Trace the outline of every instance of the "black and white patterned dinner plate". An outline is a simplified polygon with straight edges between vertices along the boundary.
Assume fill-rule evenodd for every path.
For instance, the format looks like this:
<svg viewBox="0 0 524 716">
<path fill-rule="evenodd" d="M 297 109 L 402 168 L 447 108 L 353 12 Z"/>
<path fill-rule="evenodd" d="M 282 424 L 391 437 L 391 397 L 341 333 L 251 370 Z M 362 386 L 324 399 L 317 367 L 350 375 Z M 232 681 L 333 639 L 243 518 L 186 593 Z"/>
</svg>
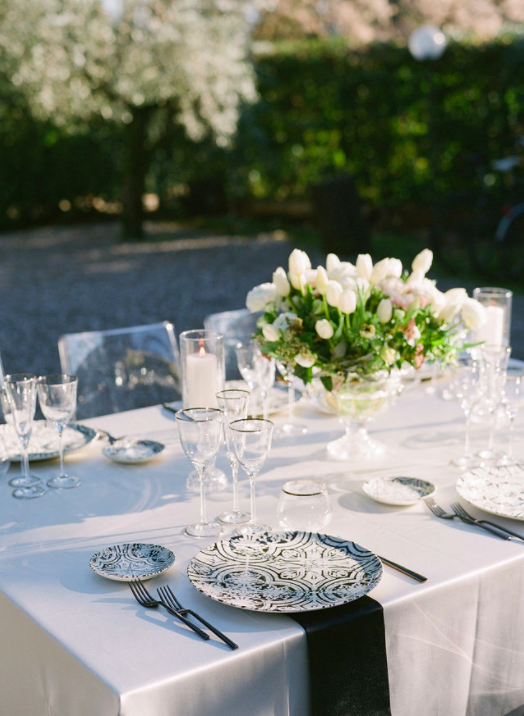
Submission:
<svg viewBox="0 0 524 716">
<path fill-rule="evenodd" d="M 351 541 L 318 533 L 289 531 L 264 533 L 260 535 L 238 535 L 205 548 L 192 559 L 188 567 L 188 577 L 197 589 L 214 600 L 239 608 L 263 612 L 290 613 L 323 609 L 344 604 L 365 595 L 379 583 L 383 568 L 378 557 L 372 552 Z"/>
<path fill-rule="evenodd" d="M 108 547 L 92 556 L 90 560 L 90 568 L 99 575 L 106 578 L 118 581 L 129 581 L 134 579 L 145 580 L 157 576 L 171 567 L 175 560 L 175 556 L 173 552 L 165 547 L 153 544 L 139 543 L 128 543 Z"/>
<path fill-rule="evenodd" d="M 59 438 L 57 430 L 44 420 L 34 422 L 28 448 L 29 460 L 34 461 L 51 459 L 59 456 Z M 63 433 L 64 453 L 68 453 L 80 449 L 90 443 L 97 435 L 97 431 L 84 425 L 71 423 L 66 426 Z M 0 440 L 3 441 L 8 454 L 8 459 L 15 462 L 22 460 L 20 444 L 13 428 L 7 424 L 2 424 L 0 428 Z"/>
<path fill-rule="evenodd" d="M 139 464 L 150 460 L 164 450 L 165 446 L 161 443 L 155 441 L 143 439 L 123 438 L 109 445 L 105 446 L 102 450 L 103 455 L 116 462 L 126 464 Z"/>
<path fill-rule="evenodd" d="M 477 468 L 465 473 L 459 477 L 456 486 L 457 492 L 464 500 L 488 513 L 517 520 L 524 520 L 524 468 L 519 465 L 491 468 Z"/>
<path fill-rule="evenodd" d="M 362 488 L 363 492 L 376 501 L 385 504 L 397 506 L 406 506 L 415 504 L 422 499 L 431 495 L 435 492 L 435 485 L 430 482 L 416 478 L 398 476 L 400 477 L 377 477 L 371 478 L 362 484 Z"/>
</svg>

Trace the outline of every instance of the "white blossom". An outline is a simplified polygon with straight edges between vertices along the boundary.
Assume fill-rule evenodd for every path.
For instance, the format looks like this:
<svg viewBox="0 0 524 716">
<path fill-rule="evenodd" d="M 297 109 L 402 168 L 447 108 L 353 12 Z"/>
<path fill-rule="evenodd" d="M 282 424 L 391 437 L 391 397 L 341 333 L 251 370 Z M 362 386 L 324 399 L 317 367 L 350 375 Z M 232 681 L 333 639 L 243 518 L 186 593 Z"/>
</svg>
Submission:
<svg viewBox="0 0 524 716">
<path fill-rule="evenodd" d="M 289 295 L 290 291 L 290 284 L 287 275 L 285 271 L 281 266 L 274 271 L 272 278 L 278 292 L 280 296 L 285 297 Z"/>
<path fill-rule="evenodd" d="M 316 332 L 321 338 L 326 339 L 330 339 L 334 334 L 334 330 L 332 325 L 330 321 L 326 319 L 321 319 L 316 322 L 315 327 Z"/>
</svg>

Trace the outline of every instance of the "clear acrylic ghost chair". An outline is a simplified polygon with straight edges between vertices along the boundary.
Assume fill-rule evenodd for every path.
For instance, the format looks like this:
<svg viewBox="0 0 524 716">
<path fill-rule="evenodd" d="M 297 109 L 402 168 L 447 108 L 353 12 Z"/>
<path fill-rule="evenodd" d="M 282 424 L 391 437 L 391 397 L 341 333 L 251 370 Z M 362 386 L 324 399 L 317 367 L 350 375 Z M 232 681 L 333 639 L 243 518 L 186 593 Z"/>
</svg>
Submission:
<svg viewBox="0 0 524 716">
<path fill-rule="evenodd" d="M 236 344 L 240 342 L 248 342 L 257 329 L 256 322 L 261 313 L 251 313 L 247 308 L 228 311 L 208 315 L 204 320 L 204 328 L 216 331 L 224 335 L 226 376 L 226 380 L 240 380 L 241 376 L 238 368 L 235 350 Z"/>
<path fill-rule="evenodd" d="M 60 338 L 58 344 L 62 372 L 78 375 L 78 393 L 76 419 L 82 419 L 149 406 L 181 399 L 180 365 L 179 355 L 173 324 L 166 322 L 109 330 L 67 334 Z"/>
</svg>

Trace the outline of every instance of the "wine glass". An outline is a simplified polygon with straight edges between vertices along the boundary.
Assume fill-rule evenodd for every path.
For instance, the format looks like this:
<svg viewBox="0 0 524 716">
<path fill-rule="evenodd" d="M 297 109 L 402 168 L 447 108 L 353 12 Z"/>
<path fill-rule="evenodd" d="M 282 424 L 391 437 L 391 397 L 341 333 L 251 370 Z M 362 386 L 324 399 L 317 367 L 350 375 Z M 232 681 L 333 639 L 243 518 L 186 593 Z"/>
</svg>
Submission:
<svg viewBox="0 0 524 716">
<path fill-rule="evenodd" d="M 217 522 L 208 522 L 206 515 L 205 488 L 205 470 L 213 461 L 218 453 L 222 431 L 223 412 L 215 408 L 187 408 L 178 411 L 175 416 L 177 423 L 181 442 L 184 452 L 197 471 L 199 477 L 200 491 L 200 522 L 186 526 L 185 531 L 189 536 L 198 537 L 212 537 L 220 535 L 223 527 Z"/>
<path fill-rule="evenodd" d="M 268 455 L 270 449 L 273 427 L 273 423 L 265 419 L 255 418 L 248 418 L 232 421 L 228 426 L 235 455 L 243 469 L 249 477 L 250 485 L 250 493 L 251 513 L 250 520 L 236 530 L 236 534 L 249 534 L 270 531 L 270 526 L 257 523 L 255 508 L 255 480 L 261 469 Z"/>
<path fill-rule="evenodd" d="M 495 434 L 497 411 L 501 403 L 505 384 L 507 366 L 511 351 L 510 347 L 502 346 L 495 344 L 482 344 L 479 350 L 483 383 L 484 399 L 490 418 L 490 425 L 488 446 L 479 452 L 479 456 L 483 461 L 493 462 L 501 458 L 501 454 L 495 450 Z"/>
<path fill-rule="evenodd" d="M 255 340 L 248 343 L 239 343 L 235 348 L 239 370 L 242 376 L 253 392 L 257 387 L 261 396 L 263 417 L 266 421 L 268 417 L 268 403 L 267 398 L 269 389 L 272 387 L 275 379 L 275 361 L 262 353 L 258 344 Z"/>
<path fill-rule="evenodd" d="M 452 464 L 464 468 L 468 468 L 474 465 L 475 461 L 471 453 L 470 445 L 471 427 L 471 417 L 475 406 L 482 397 L 481 367 L 479 363 L 473 359 L 464 359 L 457 367 L 450 389 L 453 394 L 457 399 L 466 418 L 466 428 L 465 435 L 464 454 L 459 458 L 452 460 Z"/>
<path fill-rule="evenodd" d="M 517 465 L 522 464 L 514 458 L 513 449 L 513 441 L 514 421 L 515 417 L 519 411 L 524 405 L 524 371 L 521 369 L 508 369 L 505 382 L 502 403 L 510 422 L 508 441 L 508 450 L 506 455 L 499 461 L 498 465 Z"/>
<path fill-rule="evenodd" d="M 228 428 L 229 423 L 235 420 L 247 417 L 247 407 L 250 395 L 248 391 L 237 389 L 228 389 L 218 392 L 216 395 L 218 406 L 224 413 L 224 433 L 227 456 L 231 467 L 233 490 L 233 507 L 232 511 L 225 512 L 219 515 L 218 519 L 221 523 L 234 525 L 244 523 L 249 520 L 249 515 L 240 511 L 238 507 L 237 481 L 238 479 L 238 462 L 232 444 L 231 434 Z"/>
<path fill-rule="evenodd" d="M 15 431 L 22 449 L 22 458 L 23 466 L 21 476 L 11 479 L 9 484 L 16 488 L 13 492 L 14 497 L 22 499 L 31 499 L 44 495 L 45 491 L 39 478 L 30 474 L 29 469 L 28 446 L 31 435 L 34 415 L 36 407 L 36 376 L 31 374 L 10 374 L 5 377 L 5 389 L 13 427 Z"/>
<path fill-rule="evenodd" d="M 48 480 L 47 485 L 52 488 L 59 489 L 68 489 L 77 487 L 82 483 L 79 479 L 66 473 L 64 467 L 63 433 L 66 426 L 71 419 L 76 407 L 78 377 L 66 374 L 56 374 L 40 377 L 37 383 L 37 391 L 41 410 L 44 416 L 58 432 L 59 438 L 60 470 L 59 474 Z"/>
<path fill-rule="evenodd" d="M 276 366 L 288 387 L 288 420 L 280 427 L 280 431 L 286 435 L 299 435 L 307 433 L 307 429 L 304 425 L 295 423 L 294 418 L 295 396 L 294 375 L 289 365 L 281 361 L 277 361 Z"/>
</svg>

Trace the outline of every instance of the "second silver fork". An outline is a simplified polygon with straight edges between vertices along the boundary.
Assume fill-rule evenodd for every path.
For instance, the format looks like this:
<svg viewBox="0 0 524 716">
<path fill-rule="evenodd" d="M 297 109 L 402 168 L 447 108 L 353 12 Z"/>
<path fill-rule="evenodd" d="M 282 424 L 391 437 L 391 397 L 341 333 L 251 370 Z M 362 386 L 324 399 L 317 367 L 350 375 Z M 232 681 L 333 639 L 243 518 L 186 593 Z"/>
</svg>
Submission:
<svg viewBox="0 0 524 716">
<path fill-rule="evenodd" d="M 454 512 L 450 513 L 446 513 L 444 509 L 437 504 L 432 497 L 427 497 L 423 501 L 433 514 L 442 519 L 458 519 L 466 524 L 476 526 L 502 539 L 509 540 L 511 536 L 500 530 L 500 529 L 483 524 L 476 523 L 474 520 L 468 519 Z"/>
</svg>

